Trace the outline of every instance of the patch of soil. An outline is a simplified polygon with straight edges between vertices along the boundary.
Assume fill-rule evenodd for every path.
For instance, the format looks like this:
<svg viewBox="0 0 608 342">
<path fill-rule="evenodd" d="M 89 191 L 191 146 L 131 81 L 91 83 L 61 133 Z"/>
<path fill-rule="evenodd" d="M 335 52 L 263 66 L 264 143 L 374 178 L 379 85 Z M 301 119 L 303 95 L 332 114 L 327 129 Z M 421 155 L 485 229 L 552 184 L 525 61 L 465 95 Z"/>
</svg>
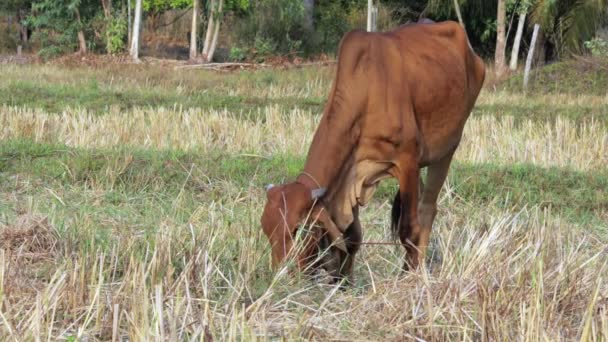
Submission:
<svg viewBox="0 0 608 342">
<path fill-rule="evenodd" d="M 105 67 L 117 64 L 123 64 L 132 63 L 130 56 L 125 54 L 121 55 L 96 54 L 90 53 L 82 54 L 78 53 L 64 55 L 52 60 L 52 64 L 68 67 L 74 67 L 85 66 L 94 68 Z"/>
<path fill-rule="evenodd" d="M 29 64 L 33 63 L 37 61 L 37 57 L 34 55 L 28 55 L 24 54 L 20 56 L 16 55 L 0 55 L 0 64 Z"/>
</svg>

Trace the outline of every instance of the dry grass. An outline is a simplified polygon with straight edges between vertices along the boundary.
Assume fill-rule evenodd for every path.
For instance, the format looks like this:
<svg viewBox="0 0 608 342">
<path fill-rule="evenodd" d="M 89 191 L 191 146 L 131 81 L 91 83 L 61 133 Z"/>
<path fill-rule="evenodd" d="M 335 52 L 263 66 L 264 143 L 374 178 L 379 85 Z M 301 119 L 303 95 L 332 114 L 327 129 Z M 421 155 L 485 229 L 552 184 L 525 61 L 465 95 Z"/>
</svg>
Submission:
<svg viewBox="0 0 608 342">
<path fill-rule="evenodd" d="M 200 208 L 206 213 L 194 214 L 189 225 L 159 224 L 153 246 L 142 259 L 129 250 L 135 236 L 127 237 L 110 253 L 94 252 L 67 257 L 54 264 L 51 278 L 33 294 L 2 291 L 4 325 L 0 335 L 17 340 L 76 337 L 80 339 L 108 340 L 112 338 L 127 338 L 131 340 L 196 340 L 208 335 L 220 340 L 234 340 L 281 337 L 289 339 L 388 340 L 416 339 L 429 340 L 478 340 L 482 339 L 537 340 L 601 340 L 608 337 L 608 291 L 605 241 L 563 223 L 548 210 L 524 209 L 512 214 L 489 207 L 478 214 L 470 215 L 474 209 L 452 197 L 447 193 L 441 200 L 442 211 L 437 224 L 429 267 L 406 275 L 400 274 L 402 248 L 382 247 L 363 247 L 356 272 L 358 279 L 356 287 L 345 291 L 292 278 L 282 269 L 274 277 L 264 271 L 263 289 L 255 288 L 260 269 L 266 269 L 268 257 L 260 234 L 242 234 L 221 220 L 222 213 L 238 211 L 243 218 L 234 222 L 239 225 L 256 220 L 261 198 L 254 195 L 240 203 Z M 364 225 L 370 239 L 379 239 L 388 223 L 383 208 L 376 204 L 365 211 Z M 3 273 L 5 288 L 14 276 L 9 269 L 12 265 L 3 251 Z M 237 251 L 231 250 L 230 244 L 242 246 Z M 231 266 L 224 265 L 227 258 L 233 262 Z"/>
<path fill-rule="evenodd" d="M 73 147 L 102 148 L 128 145 L 149 148 L 206 151 L 220 150 L 230 153 L 253 153 L 264 155 L 279 153 L 302 155 L 306 152 L 320 116 L 298 108 L 286 110 L 278 106 L 267 106 L 254 113 L 255 120 L 242 120 L 242 114 L 213 110 L 180 110 L 160 108 L 150 109 L 136 109 L 126 112 L 114 109 L 103 115 L 90 114 L 83 110 L 68 109 L 61 115 L 48 114 L 39 110 L 9 107 L 0 107 L 1 139 L 30 139 L 36 142 L 61 142 Z M 489 116 L 474 116 L 468 121 L 462 142 L 457 154 L 457 159 L 470 162 L 490 162 L 499 164 L 528 163 L 546 167 L 552 166 L 583 170 L 601 169 L 608 165 L 608 130 L 604 123 L 591 120 L 579 123 L 569 119 L 557 117 L 552 122 L 525 120 L 516 123 L 513 117 L 508 115 L 503 117 Z M 513 97 L 506 97 L 501 94 L 495 99 L 485 95 L 483 102 L 513 101 Z M 543 98 L 535 100 L 542 103 Z"/>
<path fill-rule="evenodd" d="M 123 189 L 112 181 L 125 167 L 113 164 L 111 172 L 99 171 L 94 178 L 71 176 L 61 181 L 34 176 L 45 172 L 11 174 L 8 159 L 0 161 L 0 340 L 113 340 L 145 341 L 156 340 L 424 340 L 608 341 L 608 240 L 606 226 L 591 227 L 566 220 L 549 206 L 507 207 L 509 194 L 497 194 L 479 206 L 459 197 L 449 179 L 443 191 L 429 258 L 424 268 L 407 274 L 402 274 L 403 248 L 396 246 L 364 246 L 357 262 L 354 287 L 344 290 L 293 276 L 284 268 L 275 273 L 270 270 L 268 245 L 257 222 L 265 199 L 264 190 L 229 179 L 205 179 L 202 189 L 188 189 L 185 182 L 175 190 L 156 187 L 135 176 L 130 179 L 143 182 Z M 252 113 L 239 113 L 226 110 L 158 108 L 110 109 L 100 115 L 66 107 L 61 114 L 50 114 L 35 108 L 4 106 L 0 108 L 0 140 L 6 143 L 17 139 L 89 149 L 166 150 L 270 156 L 274 154 L 304 156 L 320 116 L 298 107 L 265 106 Z M 508 115 L 474 115 L 468 123 L 457 159 L 471 163 L 516 164 L 522 163 L 569 168 L 590 173 L 604 169 L 608 162 L 608 129 L 604 122 L 557 117 L 544 120 L 518 120 Z M 316 76 L 309 70 L 306 78 L 290 73 L 269 87 L 251 87 L 252 80 L 221 85 L 219 89 L 245 96 L 285 97 L 324 97 L 328 86 L 327 75 Z M 563 95 L 531 97 L 515 94 L 485 92 L 478 103 L 487 107 L 515 104 L 525 107 L 552 105 L 606 107 L 608 100 L 603 97 Z M 367 241 L 386 240 L 390 203 L 376 200 L 361 212 Z M 181 86 L 185 95 L 195 91 L 196 76 L 183 74 L 162 82 L 161 72 L 116 78 L 116 89 L 127 88 L 149 78 L 154 87 L 167 88 Z M 38 81 L 63 79 L 56 68 L 41 66 Z M 17 78 L 20 70 L 7 67 L 10 77 Z M 67 81 L 78 85 L 80 70 Z M 60 165 L 59 169 L 71 174 L 70 165 Z"/>
</svg>

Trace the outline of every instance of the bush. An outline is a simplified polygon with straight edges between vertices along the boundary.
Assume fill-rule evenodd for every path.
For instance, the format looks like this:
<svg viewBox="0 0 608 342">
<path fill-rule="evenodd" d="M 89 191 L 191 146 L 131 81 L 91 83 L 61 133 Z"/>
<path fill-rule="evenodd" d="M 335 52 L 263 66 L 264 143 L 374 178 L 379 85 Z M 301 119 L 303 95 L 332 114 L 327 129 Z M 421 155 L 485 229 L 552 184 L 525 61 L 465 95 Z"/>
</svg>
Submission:
<svg viewBox="0 0 608 342">
<path fill-rule="evenodd" d="M 127 20 L 123 15 L 112 17 L 112 19 L 107 23 L 106 36 L 107 52 L 113 54 L 122 52 L 125 48 L 126 44 L 125 37 L 127 37 L 128 31 L 127 33 L 128 27 Z"/>
<path fill-rule="evenodd" d="M 0 33 L 0 53 L 5 53 L 7 52 L 12 54 L 15 53 L 17 46 L 17 40 L 15 36 L 17 34 L 13 31 L 11 35 L 5 28 L 1 26 Z"/>
<path fill-rule="evenodd" d="M 256 2 L 250 7 L 249 12 L 235 22 L 235 30 L 237 49 L 240 51 L 247 51 L 247 57 L 253 59 L 262 59 L 270 55 L 279 54 L 298 53 L 300 48 L 303 31 L 302 27 L 304 11 L 303 5 L 301 0 L 261 0 Z"/>
<path fill-rule="evenodd" d="M 247 55 L 247 51 L 244 49 L 237 47 L 231 47 L 229 55 L 229 59 L 232 61 L 242 61 L 246 59 Z"/>
<path fill-rule="evenodd" d="M 596 37 L 591 40 L 585 42 L 584 44 L 585 48 L 589 49 L 592 55 L 595 56 L 608 56 L 608 42 L 602 38 Z"/>
</svg>

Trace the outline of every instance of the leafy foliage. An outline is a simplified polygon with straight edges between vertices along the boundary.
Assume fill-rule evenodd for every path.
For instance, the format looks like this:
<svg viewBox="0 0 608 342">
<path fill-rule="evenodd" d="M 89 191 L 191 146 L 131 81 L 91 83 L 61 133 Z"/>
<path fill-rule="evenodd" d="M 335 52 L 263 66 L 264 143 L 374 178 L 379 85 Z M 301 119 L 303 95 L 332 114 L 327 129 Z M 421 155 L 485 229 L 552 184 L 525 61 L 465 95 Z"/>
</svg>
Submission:
<svg viewBox="0 0 608 342">
<path fill-rule="evenodd" d="M 236 30 L 239 44 L 241 47 L 249 50 L 249 55 L 255 58 L 262 58 L 273 53 L 286 53 L 295 52 L 301 45 L 301 41 L 303 29 L 304 8 L 301 0 L 261 0 L 252 4 L 249 11 L 237 24 Z"/>
<path fill-rule="evenodd" d="M 192 0 L 144 0 L 142 3 L 143 10 L 150 12 L 162 12 L 171 9 L 187 8 L 192 6 Z"/>
<path fill-rule="evenodd" d="M 11 12 L 15 12 L 19 10 L 29 9 L 31 7 L 32 1 L 33 0 L 2 0 L 0 3 L 0 11 Z"/>
<path fill-rule="evenodd" d="M 32 4 L 32 11 L 37 15 L 31 15 L 28 20 L 29 25 L 37 29 L 37 34 L 33 37 L 38 40 L 42 48 L 40 54 L 44 56 L 49 56 L 74 50 L 77 44 L 77 32 L 81 30 L 91 33 L 92 27 L 91 25 L 101 11 L 101 2 L 93 0 L 34 0 Z M 90 48 L 93 47 L 94 42 L 89 40 Z"/>
<path fill-rule="evenodd" d="M 605 16 L 608 4 L 608 0 L 563 0 L 559 1 L 549 0 L 537 0 L 532 9 L 532 22 L 540 24 L 548 39 L 555 45 L 558 56 L 570 53 L 579 53 L 583 51 L 584 46 L 584 42 L 593 38 L 597 29 L 605 19 Z"/>
<path fill-rule="evenodd" d="M 112 17 L 107 25 L 106 32 L 107 42 L 108 46 L 106 48 L 109 53 L 118 53 L 124 51 L 126 43 L 125 38 L 127 34 L 128 27 L 127 20 L 124 15 L 120 15 Z"/>
<path fill-rule="evenodd" d="M 602 38 L 596 37 L 586 42 L 585 41 L 584 45 L 586 48 L 590 50 L 592 55 L 595 56 L 608 56 L 608 42 Z"/>
</svg>

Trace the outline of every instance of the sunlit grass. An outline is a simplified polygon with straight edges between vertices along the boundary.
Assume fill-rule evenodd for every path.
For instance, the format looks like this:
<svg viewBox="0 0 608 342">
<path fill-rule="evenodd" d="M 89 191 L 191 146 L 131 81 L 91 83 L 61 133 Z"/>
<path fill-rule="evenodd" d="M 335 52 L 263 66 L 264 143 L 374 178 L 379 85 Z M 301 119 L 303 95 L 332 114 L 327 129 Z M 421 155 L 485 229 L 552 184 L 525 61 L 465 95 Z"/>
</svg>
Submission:
<svg viewBox="0 0 608 342">
<path fill-rule="evenodd" d="M 203 152 L 220 150 L 231 153 L 247 153 L 267 157 L 277 153 L 302 155 L 306 153 L 320 116 L 307 110 L 297 109 L 287 109 L 273 105 L 257 109 L 252 115 L 252 119 L 243 120 L 243 115 L 223 110 L 180 110 L 161 108 L 146 109 L 138 108 L 127 111 L 113 109 L 103 115 L 92 114 L 82 109 L 66 109 L 62 115 L 48 114 L 43 111 L 23 108 L 7 107 L 0 108 L 2 128 L 0 139 L 30 139 L 36 142 L 60 142 L 70 146 L 86 148 L 104 148 L 122 146 L 199 151 Z M 473 116 L 468 122 L 457 155 L 457 160 L 472 162 L 490 162 L 499 164 L 528 163 L 546 167 L 555 166 L 582 170 L 603 169 L 608 165 L 608 129 L 604 123 L 593 120 L 576 121 L 572 119 L 556 117 L 548 121 L 517 119 L 512 116 Z"/>
</svg>

